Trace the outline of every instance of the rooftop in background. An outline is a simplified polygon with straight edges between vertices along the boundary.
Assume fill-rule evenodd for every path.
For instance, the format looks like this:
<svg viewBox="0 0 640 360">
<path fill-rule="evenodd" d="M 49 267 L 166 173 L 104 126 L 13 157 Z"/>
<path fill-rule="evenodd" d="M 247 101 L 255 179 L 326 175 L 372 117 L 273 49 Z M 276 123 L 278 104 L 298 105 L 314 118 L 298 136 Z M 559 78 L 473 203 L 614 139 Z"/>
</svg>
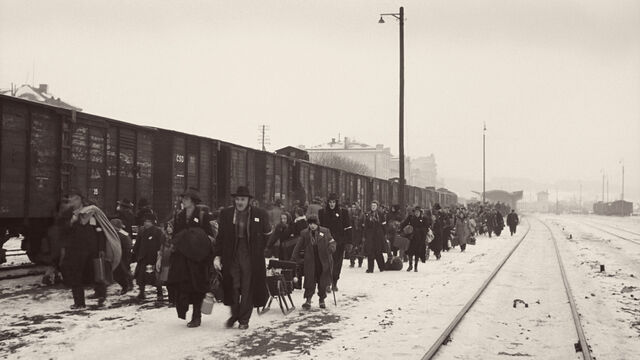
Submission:
<svg viewBox="0 0 640 360">
<path fill-rule="evenodd" d="M 39 84 L 38 88 L 25 84 L 16 88 L 10 89 L 0 89 L 0 94 L 11 96 L 31 101 L 45 103 L 54 106 L 77 111 L 82 111 L 82 109 L 74 106 L 63 101 L 58 97 L 57 98 L 50 93 L 48 84 Z"/>
<path fill-rule="evenodd" d="M 383 144 L 377 144 L 376 146 L 372 146 L 364 143 L 360 143 L 353 139 L 345 137 L 343 141 L 340 139 L 331 138 L 331 142 L 318 145 L 307 148 L 303 144 L 298 147 L 307 151 L 326 150 L 386 150 Z"/>
</svg>

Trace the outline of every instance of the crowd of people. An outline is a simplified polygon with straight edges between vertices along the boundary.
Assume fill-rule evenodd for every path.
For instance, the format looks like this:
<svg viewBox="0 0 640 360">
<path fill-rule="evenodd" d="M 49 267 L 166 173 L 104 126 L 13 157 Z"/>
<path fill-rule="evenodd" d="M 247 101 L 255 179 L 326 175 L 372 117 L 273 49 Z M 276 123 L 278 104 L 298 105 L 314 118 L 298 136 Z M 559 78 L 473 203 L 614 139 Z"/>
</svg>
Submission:
<svg viewBox="0 0 640 360">
<path fill-rule="evenodd" d="M 107 295 L 106 286 L 113 282 L 119 284 L 123 295 L 138 287 L 137 300 L 146 300 L 146 286 L 154 286 L 158 303 L 166 301 L 175 308 L 179 319 L 185 319 L 191 306 L 191 317 L 187 327 L 199 327 L 206 293 L 212 294 L 232 310 L 225 326 L 247 329 L 254 308 L 265 306 L 269 296 L 266 284 L 265 257 L 300 264 L 305 309 L 311 308 L 313 295 L 317 294 L 320 308 L 325 308 L 327 293 L 339 291 L 338 285 L 345 259 L 349 259 L 349 266 L 361 268 L 366 257 L 366 273 L 399 270 L 408 262 L 407 271 L 418 272 L 419 264 L 427 261 L 432 253 L 438 261 L 444 253 L 459 247 L 463 253 L 478 235 L 500 236 L 505 225 L 503 216 L 506 212 L 511 235 L 515 234 L 519 220 L 516 213 L 505 204 L 471 203 L 443 208 L 437 203 L 427 210 L 417 206 L 406 209 L 407 216 L 403 216 L 398 206 L 388 206 L 375 200 L 364 209 L 357 203 L 340 204 L 337 194 L 329 194 L 326 200 L 317 197 L 309 204 L 296 202 L 288 210 L 280 200 L 262 209 L 247 187 L 240 186 L 232 195 L 234 206 L 212 210 L 203 204 L 197 190 L 190 189 L 181 195 L 180 206 L 172 217 L 159 222 L 149 203 L 142 198 L 134 214 L 134 204 L 125 198 L 117 203 L 116 216 L 109 220 L 99 208 L 86 202 L 82 194 L 75 192 L 68 195 L 59 215 L 60 267 L 65 283 L 71 288 L 74 301 L 72 309 L 85 308 L 84 286 L 92 283 L 99 306 L 103 306 Z"/>
</svg>

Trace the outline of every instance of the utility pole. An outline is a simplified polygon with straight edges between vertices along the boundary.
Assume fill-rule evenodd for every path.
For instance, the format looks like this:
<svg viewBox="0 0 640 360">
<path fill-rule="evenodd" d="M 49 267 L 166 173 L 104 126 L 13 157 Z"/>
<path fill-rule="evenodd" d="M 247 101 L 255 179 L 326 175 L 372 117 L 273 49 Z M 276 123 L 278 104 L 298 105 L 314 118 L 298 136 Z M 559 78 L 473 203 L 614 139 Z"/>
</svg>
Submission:
<svg viewBox="0 0 640 360">
<path fill-rule="evenodd" d="M 605 176 L 603 168 L 601 171 L 602 173 L 602 200 L 603 204 L 605 200 L 604 193 L 605 195 Z"/>
<path fill-rule="evenodd" d="M 622 159 L 620 162 L 622 166 L 622 185 L 621 196 L 621 200 L 624 200 L 624 179 L 625 175 L 624 166 L 624 162 Z"/>
<path fill-rule="evenodd" d="M 580 210 L 582 213 L 582 184 L 580 181 L 580 185 L 579 200 L 579 204 Z"/>
<path fill-rule="evenodd" d="M 262 151 L 266 151 L 266 146 L 264 145 L 268 145 L 270 140 L 266 134 L 269 129 L 269 126 L 265 125 L 261 125 L 258 130 L 259 130 L 260 136 L 257 143 L 261 144 L 261 149 Z"/>
<path fill-rule="evenodd" d="M 400 210 L 403 216 L 406 210 L 404 188 L 406 183 L 405 176 L 404 132 L 404 7 L 399 7 L 399 13 L 388 13 L 380 14 L 380 18 L 379 23 L 385 23 L 383 16 L 392 16 L 399 20 L 399 85 L 399 178 L 400 184 L 398 193 Z"/>
<path fill-rule="evenodd" d="M 484 123 L 483 126 L 483 180 L 482 201 L 483 205 L 485 202 L 486 182 L 486 168 L 485 153 L 486 133 L 486 123 Z"/>
<path fill-rule="evenodd" d="M 609 185 L 608 174 L 606 177 L 606 201 L 608 204 L 609 200 Z"/>
</svg>

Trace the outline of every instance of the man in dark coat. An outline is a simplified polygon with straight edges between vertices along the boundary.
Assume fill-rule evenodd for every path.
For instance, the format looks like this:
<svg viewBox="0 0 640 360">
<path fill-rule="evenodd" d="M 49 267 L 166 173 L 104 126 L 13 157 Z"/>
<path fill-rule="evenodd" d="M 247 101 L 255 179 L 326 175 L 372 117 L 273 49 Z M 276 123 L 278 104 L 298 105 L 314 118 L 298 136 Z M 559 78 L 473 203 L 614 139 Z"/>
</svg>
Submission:
<svg viewBox="0 0 640 360">
<path fill-rule="evenodd" d="M 120 263 L 117 269 L 114 270 L 114 280 L 122 287 L 121 294 L 125 294 L 132 289 L 132 281 L 133 277 L 131 273 L 130 267 L 132 247 L 132 241 L 128 233 L 123 228 L 123 223 L 119 218 L 115 218 L 110 220 L 117 232 L 122 250 L 122 255 Z"/>
<path fill-rule="evenodd" d="M 304 254 L 304 296 L 306 300 L 302 307 L 308 310 L 311 306 L 311 299 L 317 287 L 318 291 L 319 303 L 320 308 L 326 308 L 325 301 L 327 294 L 327 289 L 331 283 L 333 278 L 331 273 L 334 268 L 333 263 L 334 259 L 332 255 L 336 249 L 336 242 L 332 237 L 330 229 L 324 227 L 318 226 L 318 219 L 315 215 L 311 215 L 308 220 L 309 227 L 301 232 L 300 238 L 293 251 L 293 256 L 298 262 L 302 251 Z"/>
<path fill-rule="evenodd" d="M 138 300 L 145 300 L 145 285 L 156 285 L 157 302 L 161 302 L 163 298 L 162 286 L 159 286 L 155 275 L 155 265 L 157 261 L 157 255 L 161 246 L 165 241 L 165 235 L 161 228 L 156 225 L 156 216 L 148 213 L 143 221 L 143 226 L 138 235 L 133 250 L 134 261 L 137 263 L 134 275 L 139 289 Z"/>
<path fill-rule="evenodd" d="M 495 228 L 497 227 L 495 212 L 495 210 L 491 209 L 490 210 L 486 212 L 485 219 L 486 228 L 489 236 L 491 238 Z"/>
<path fill-rule="evenodd" d="M 433 251 L 435 255 L 437 260 L 440 260 L 442 251 L 445 245 L 444 244 L 447 240 L 444 235 L 444 230 L 446 226 L 446 217 L 438 202 L 433 206 L 433 210 L 435 213 L 436 220 L 433 224 L 432 230 L 434 238 L 429 245 L 429 249 Z"/>
<path fill-rule="evenodd" d="M 374 200 L 371 204 L 370 211 L 364 216 L 364 226 L 363 224 L 365 242 L 364 249 L 368 262 L 367 273 L 373 273 L 374 269 L 374 263 L 376 261 L 380 272 L 384 271 L 385 264 L 383 254 L 386 248 L 385 227 L 387 223 L 385 214 L 378 210 L 379 203 Z"/>
<path fill-rule="evenodd" d="M 518 224 L 519 224 L 519 218 L 517 214 L 516 215 L 515 210 L 511 210 L 511 211 L 507 217 L 507 225 L 509 226 L 511 235 L 512 236 L 516 233 L 516 229 Z"/>
<path fill-rule="evenodd" d="M 431 219 L 423 216 L 423 211 L 418 205 L 413 209 L 413 214 L 409 215 L 400 225 L 400 229 L 403 229 L 410 224 L 413 230 L 409 237 L 410 241 L 409 247 L 407 253 L 409 257 L 409 266 L 407 271 L 411 271 L 413 269 L 416 273 L 418 270 L 418 259 L 426 262 L 426 241 L 427 233 L 431 224 Z M 415 269 L 412 265 L 414 257 L 415 259 Z"/>
<path fill-rule="evenodd" d="M 351 230 L 352 236 L 350 247 L 348 244 L 347 246 L 348 250 L 346 250 L 349 255 L 350 263 L 350 267 L 354 267 L 357 258 L 359 267 L 362 267 L 364 257 L 363 248 L 363 226 L 364 218 L 361 209 L 356 205 L 358 204 L 353 204 L 350 211 L 350 215 L 352 228 Z"/>
<path fill-rule="evenodd" d="M 83 196 L 77 192 L 68 196 L 69 205 L 73 210 L 73 215 L 63 232 L 61 247 L 61 256 L 60 261 L 65 283 L 72 288 L 74 303 L 70 308 L 77 309 L 85 307 L 84 285 L 85 279 L 90 278 L 89 282 L 94 283 L 94 289 L 100 307 L 104 304 L 106 297 L 106 284 L 94 282 L 93 275 L 93 259 L 100 257 L 104 258 L 106 247 L 106 240 L 105 233 L 92 215 L 79 213 L 83 206 Z"/>
<path fill-rule="evenodd" d="M 234 326 L 235 322 L 239 322 L 239 329 L 247 329 L 250 318 L 254 307 L 264 306 L 268 298 L 268 293 L 265 285 L 266 271 L 264 256 L 264 250 L 269 237 L 273 231 L 269 221 L 269 216 L 265 210 L 249 206 L 249 201 L 252 197 L 247 187 L 241 185 L 233 195 L 235 205 L 225 209 L 221 212 L 219 220 L 219 232 L 215 248 L 215 256 L 214 265 L 217 270 L 222 271 L 223 276 L 224 304 L 231 307 L 231 316 L 225 324 L 229 328 Z"/>
<path fill-rule="evenodd" d="M 333 193 L 329 195 L 326 208 L 320 209 L 318 218 L 321 226 L 329 229 L 336 243 L 336 248 L 333 255 L 332 291 L 338 291 L 337 283 L 339 279 L 343 263 L 345 249 L 345 245 L 351 242 L 351 232 L 352 228 L 348 211 L 339 206 L 337 194 Z"/>
<path fill-rule="evenodd" d="M 499 237 L 505 225 L 504 223 L 504 219 L 502 214 L 499 210 L 495 210 L 494 215 L 495 220 L 495 224 L 494 233 Z"/>
<path fill-rule="evenodd" d="M 185 319 L 190 303 L 193 308 L 191 321 L 186 325 L 191 328 L 201 326 L 201 308 L 205 294 L 209 289 L 209 277 L 211 273 L 211 264 L 213 257 L 213 245 L 210 240 L 209 236 L 213 237 L 213 230 L 209 223 L 213 220 L 211 214 L 198 205 L 202 202 L 199 193 L 194 189 L 188 189 L 182 196 L 183 209 L 175 215 L 173 222 L 173 236 L 171 244 L 175 251 L 171 254 L 170 267 L 167 282 L 167 289 L 176 302 L 176 310 L 179 318 Z"/>
</svg>

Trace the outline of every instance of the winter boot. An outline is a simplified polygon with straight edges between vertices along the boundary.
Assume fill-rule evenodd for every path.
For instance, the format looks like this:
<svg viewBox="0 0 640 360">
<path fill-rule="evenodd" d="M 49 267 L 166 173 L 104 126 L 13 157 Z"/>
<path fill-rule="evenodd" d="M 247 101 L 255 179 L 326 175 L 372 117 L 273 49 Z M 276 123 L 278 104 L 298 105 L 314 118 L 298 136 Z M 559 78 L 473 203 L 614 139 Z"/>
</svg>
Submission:
<svg viewBox="0 0 640 360">
<path fill-rule="evenodd" d="M 237 320 L 233 317 L 230 317 L 225 323 L 226 328 L 232 328 Z"/>
<path fill-rule="evenodd" d="M 409 259 L 409 267 L 407 268 L 407 272 L 411 272 L 409 271 L 413 270 L 413 266 L 412 261 L 413 260 Z M 417 268 L 417 263 L 416 266 Z"/>
<path fill-rule="evenodd" d="M 415 264 L 414 272 L 418 272 L 418 263 L 417 258 Z"/>
<path fill-rule="evenodd" d="M 197 302 L 193 304 L 192 318 L 191 320 L 187 325 L 189 328 L 198 327 L 201 325 L 201 309 L 202 301 L 198 302 L 200 303 Z"/>
<path fill-rule="evenodd" d="M 157 302 L 160 303 L 164 301 L 164 297 L 162 287 L 157 287 Z"/>
<path fill-rule="evenodd" d="M 192 316 L 192 320 L 188 323 L 187 322 L 187 327 L 191 328 L 198 327 L 201 325 L 201 318 L 193 318 Z"/>
<path fill-rule="evenodd" d="M 305 302 L 304 304 L 303 302 L 302 308 L 306 310 L 309 310 L 311 307 L 311 298 L 307 298 Z"/>
<path fill-rule="evenodd" d="M 247 330 L 249 328 L 249 324 L 247 323 L 241 323 L 238 328 L 241 330 Z"/>
<path fill-rule="evenodd" d="M 334 280 L 332 287 L 332 291 L 337 292 L 338 290 L 337 283 L 337 279 L 335 282 Z"/>
<path fill-rule="evenodd" d="M 319 304 L 319 308 L 324 309 L 326 309 L 326 305 L 324 299 L 322 300 L 320 300 Z"/>
</svg>

